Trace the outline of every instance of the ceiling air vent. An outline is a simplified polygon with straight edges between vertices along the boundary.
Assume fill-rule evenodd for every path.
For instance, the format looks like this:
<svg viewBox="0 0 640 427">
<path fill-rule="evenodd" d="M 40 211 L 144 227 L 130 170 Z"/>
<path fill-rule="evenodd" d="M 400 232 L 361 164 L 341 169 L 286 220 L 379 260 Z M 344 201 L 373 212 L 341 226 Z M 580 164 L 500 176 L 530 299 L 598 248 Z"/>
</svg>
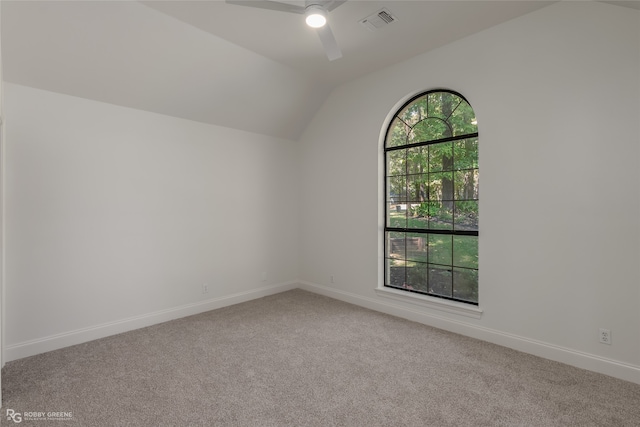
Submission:
<svg viewBox="0 0 640 427">
<path fill-rule="evenodd" d="M 358 22 L 373 32 L 395 21 L 397 18 L 393 16 L 389 10 L 385 8 L 383 8 L 373 14 L 367 17 Z"/>
</svg>

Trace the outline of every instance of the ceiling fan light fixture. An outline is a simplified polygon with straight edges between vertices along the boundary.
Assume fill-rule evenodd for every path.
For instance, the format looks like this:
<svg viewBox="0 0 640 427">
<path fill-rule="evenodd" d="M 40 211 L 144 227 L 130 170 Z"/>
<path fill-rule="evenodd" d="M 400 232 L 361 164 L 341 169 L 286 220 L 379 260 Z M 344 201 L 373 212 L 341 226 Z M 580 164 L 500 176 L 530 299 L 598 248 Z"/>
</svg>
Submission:
<svg viewBox="0 0 640 427">
<path fill-rule="evenodd" d="M 322 6 L 318 5 L 309 5 L 305 10 L 305 14 L 306 18 L 305 21 L 307 25 L 313 28 L 321 28 L 326 24 L 327 20 L 327 15 L 326 11 Z"/>
</svg>

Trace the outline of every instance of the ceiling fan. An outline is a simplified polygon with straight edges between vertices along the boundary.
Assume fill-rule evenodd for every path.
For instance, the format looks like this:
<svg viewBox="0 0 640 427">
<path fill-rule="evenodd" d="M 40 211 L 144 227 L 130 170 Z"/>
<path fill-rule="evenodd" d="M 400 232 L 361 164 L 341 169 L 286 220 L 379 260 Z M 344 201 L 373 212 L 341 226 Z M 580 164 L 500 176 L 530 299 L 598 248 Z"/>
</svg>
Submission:
<svg viewBox="0 0 640 427">
<path fill-rule="evenodd" d="M 327 22 L 327 17 L 328 13 L 347 1 L 345 0 L 306 0 L 304 6 L 281 2 L 270 0 L 227 0 L 225 3 L 292 13 L 305 15 L 306 22 L 310 27 L 315 28 L 329 60 L 332 61 L 341 58 L 342 54 L 332 31 Z"/>
</svg>

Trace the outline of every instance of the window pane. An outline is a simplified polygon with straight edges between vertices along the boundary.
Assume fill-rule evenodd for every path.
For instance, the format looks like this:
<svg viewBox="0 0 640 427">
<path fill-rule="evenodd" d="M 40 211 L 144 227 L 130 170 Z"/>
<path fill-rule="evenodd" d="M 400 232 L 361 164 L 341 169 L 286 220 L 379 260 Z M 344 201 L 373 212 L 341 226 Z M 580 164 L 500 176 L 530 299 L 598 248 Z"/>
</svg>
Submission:
<svg viewBox="0 0 640 427">
<path fill-rule="evenodd" d="M 427 200 L 429 196 L 428 191 L 429 191 L 428 182 L 428 174 L 418 174 L 416 175 L 411 175 L 407 176 L 407 196 L 409 201 L 414 202 L 422 202 Z"/>
<path fill-rule="evenodd" d="M 478 268 L 478 236 L 453 236 L 453 265 L 459 267 Z"/>
<path fill-rule="evenodd" d="M 478 271 L 474 269 L 453 268 L 453 295 L 455 298 L 476 303 L 478 302 Z"/>
<path fill-rule="evenodd" d="M 411 266 L 407 266 L 406 273 L 406 288 L 412 290 L 424 292 L 428 292 L 427 279 L 428 281 L 428 269 L 426 263 L 414 262 Z"/>
<path fill-rule="evenodd" d="M 429 181 L 430 201 L 450 201 L 454 200 L 454 172 L 438 172 L 429 174 Z"/>
<path fill-rule="evenodd" d="M 447 120 L 456 107 L 460 104 L 461 99 L 456 95 L 446 92 L 435 92 L 428 95 L 428 109 L 429 117 L 438 117 L 444 120 Z M 452 136 L 451 134 L 446 136 Z"/>
<path fill-rule="evenodd" d="M 410 128 L 401 121 L 396 118 L 393 121 L 389 129 L 386 140 L 386 146 L 388 147 L 401 146 L 406 144 L 407 135 L 410 130 Z"/>
<path fill-rule="evenodd" d="M 422 97 L 415 100 L 409 105 L 401 112 L 397 116 L 410 126 L 413 126 L 421 120 L 427 117 L 427 102 L 426 97 Z"/>
<path fill-rule="evenodd" d="M 448 235 L 430 234 L 428 241 L 428 262 L 435 264 L 452 265 L 452 236 Z"/>
<path fill-rule="evenodd" d="M 474 200 L 478 199 L 478 194 L 479 188 L 478 183 L 478 171 L 476 168 L 471 170 L 464 170 L 455 172 L 454 177 L 455 199 L 458 200 Z"/>
<path fill-rule="evenodd" d="M 453 142 L 445 142 L 443 143 L 439 143 L 428 146 L 429 150 L 429 172 L 437 172 L 445 170 L 453 170 Z"/>
<path fill-rule="evenodd" d="M 433 206 L 435 206 L 437 210 L 438 203 L 427 202 L 415 203 L 415 202 L 410 204 L 410 211 L 408 214 L 408 222 L 411 228 L 428 228 L 428 222 L 430 216 L 434 215 L 434 210 Z"/>
<path fill-rule="evenodd" d="M 404 263 L 398 263 L 394 260 L 386 259 L 386 266 L 387 270 L 386 281 L 387 281 L 386 285 L 399 288 L 402 288 L 406 281 L 406 272 L 405 268 Z"/>
<path fill-rule="evenodd" d="M 412 261 L 427 262 L 428 254 L 428 235 L 419 233 L 407 233 L 405 243 L 406 255 L 406 259 Z"/>
<path fill-rule="evenodd" d="M 389 202 L 387 205 L 387 227 L 402 228 L 406 227 L 407 223 L 407 203 L 393 203 Z"/>
<path fill-rule="evenodd" d="M 424 146 L 422 147 L 416 147 L 405 150 L 406 151 L 407 161 L 406 174 L 417 174 L 426 173 L 428 170 L 428 147 Z"/>
<path fill-rule="evenodd" d="M 408 139 L 409 143 L 414 143 L 431 141 L 445 138 L 451 135 L 452 133 L 448 123 L 438 118 L 427 118 L 417 123 L 409 134 L 409 138 Z"/>
<path fill-rule="evenodd" d="M 457 230 L 465 230 L 478 231 L 478 201 L 457 201 L 455 204 L 455 216 L 454 221 L 455 223 L 454 228 Z"/>
<path fill-rule="evenodd" d="M 435 214 L 429 217 L 429 228 L 436 229 L 445 230 L 449 230 L 453 229 L 453 219 L 452 210 L 447 203 L 443 203 L 439 206 L 437 206 L 433 211 Z M 453 202 L 447 202 L 450 204 Z"/>
<path fill-rule="evenodd" d="M 426 204 L 416 203 L 411 203 L 409 206 L 410 212 L 409 210 L 407 221 L 407 228 L 416 229 L 427 229 L 429 226 L 429 221 L 428 217 L 421 216 L 422 206 Z"/>
<path fill-rule="evenodd" d="M 405 259 L 405 237 L 404 233 L 398 232 L 387 232 L 386 253 L 386 257 L 390 259 L 394 259 L 401 260 Z"/>
<path fill-rule="evenodd" d="M 386 153 L 387 163 L 387 170 L 386 175 L 391 176 L 406 175 L 406 150 L 401 149 L 399 150 L 390 151 Z"/>
<path fill-rule="evenodd" d="M 429 285 L 429 292 L 438 295 L 452 297 L 452 276 L 451 267 L 444 267 L 430 264 L 429 267 L 428 281 Z"/>
<path fill-rule="evenodd" d="M 477 131 L 477 124 L 475 114 L 470 105 L 463 100 L 455 110 L 449 119 L 453 129 L 453 136 L 464 135 L 478 132 Z"/>
<path fill-rule="evenodd" d="M 478 168 L 478 138 L 469 138 L 454 142 L 454 156 L 455 160 L 454 169 L 458 170 L 461 169 L 474 169 Z"/>
<path fill-rule="evenodd" d="M 406 202 L 407 199 L 406 194 L 406 180 L 405 176 L 396 176 L 392 177 L 387 177 L 387 201 L 391 203 L 399 203 Z"/>
<path fill-rule="evenodd" d="M 428 221 L 429 217 L 434 215 L 439 208 L 440 204 L 437 202 L 422 202 L 418 203 L 411 203 L 411 210 L 409 214 L 413 220 Z M 424 227 L 427 227 L 426 222 Z"/>
</svg>

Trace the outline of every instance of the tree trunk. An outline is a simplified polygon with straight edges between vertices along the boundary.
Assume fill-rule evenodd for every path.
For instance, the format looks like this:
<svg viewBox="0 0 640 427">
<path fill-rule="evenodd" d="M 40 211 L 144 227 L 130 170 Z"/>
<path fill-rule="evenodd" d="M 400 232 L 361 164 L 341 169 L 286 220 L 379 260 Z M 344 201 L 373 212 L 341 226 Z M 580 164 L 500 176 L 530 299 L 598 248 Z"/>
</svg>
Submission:
<svg viewBox="0 0 640 427">
<path fill-rule="evenodd" d="M 466 199 L 475 199 L 475 178 L 474 171 L 472 170 L 466 172 L 465 180 L 464 185 L 463 197 Z M 473 150 L 473 141 L 468 138 L 465 142 L 465 155 L 468 156 Z"/>
<path fill-rule="evenodd" d="M 454 183 L 452 178 L 447 178 L 443 177 L 442 182 L 442 204 L 444 208 L 453 210 L 454 188 Z M 453 110 L 453 107 L 451 103 L 451 98 L 446 94 L 444 94 L 442 102 L 442 113 L 444 117 L 449 117 Z M 442 171 L 453 171 L 453 156 L 449 157 L 443 155 L 442 162 Z M 442 137 L 449 137 L 453 136 L 450 129 L 447 129 Z"/>
</svg>

